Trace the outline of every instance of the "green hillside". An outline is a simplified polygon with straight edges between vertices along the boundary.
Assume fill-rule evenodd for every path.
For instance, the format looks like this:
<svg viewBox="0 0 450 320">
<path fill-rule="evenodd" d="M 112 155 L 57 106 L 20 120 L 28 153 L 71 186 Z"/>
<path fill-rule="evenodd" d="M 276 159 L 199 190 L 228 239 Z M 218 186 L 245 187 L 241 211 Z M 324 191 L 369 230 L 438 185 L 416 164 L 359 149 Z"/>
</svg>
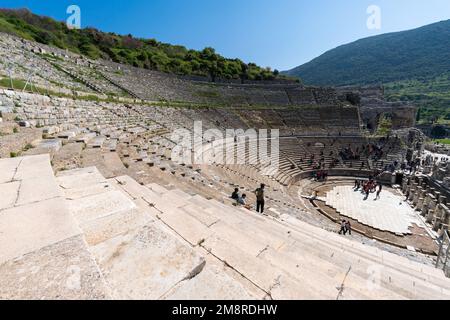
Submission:
<svg viewBox="0 0 450 320">
<path fill-rule="evenodd" d="M 329 51 L 310 62 L 286 72 L 286 74 L 301 77 L 305 83 L 319 85 L 352 85 L 386 83 L 401 80 L 421 78 L 432 78 L 450 70 L 450 19 L 413 30 L 386 34 L 367 38 L 333 49 Z"/>
<path fill-rule="evenodd" d="M 245 63 L 238 59 L 227 59 L 216 53 L 213 48 L 206 48 L 201 51 L 190 50 L 182 46 L 168 44 L 159 42 L 153 39 L 141 39 L 135 38 L 130 35 L 122 35 L 102 32 L 93 28 L 87 28 L 79 30 L 69 30 L 65 23 L 56 21 L 50 18 L 35 15 L 26 9 L 15 10 L 5 9 L 0 9 L 0 31 L 19 36 L 23 38 L 85 55 L 93 59 L 101 58 L 110 59 L 116 62 L 159 71 L 187 75 L 209 76 L 213 79 L 220 78 L 230 79 L 271 80 L 279 78 L 287 78 L 277 71 L 269 68 L 262 68 L 252 63 Z"/>
<path fill-rule="evenodd" d="M 420 124 L 434 123 L 445 124 L 450 124 L 450 71 L 434 78 L 428 79 L 416 79 L 399 81 L 385 84 L 385 90 L 388 100 L 393 101 L 408 101 L 412 102 L 420 108 L 418 118 Z"/>
<path fill-rule="evenodd" d="M 305 84 L 334 86 L 357 85 L 385 84 L 390 100 L 412 101 L 421 107 L 420 118 L 421 122 L 434 122 L 449 123 L 450 95 L 450 19 L 412 30 L 387 34 L 366 38 L 331 50 L 308 63 L 284 73 L 291 76 L 299 76 Z"/>
</svg>

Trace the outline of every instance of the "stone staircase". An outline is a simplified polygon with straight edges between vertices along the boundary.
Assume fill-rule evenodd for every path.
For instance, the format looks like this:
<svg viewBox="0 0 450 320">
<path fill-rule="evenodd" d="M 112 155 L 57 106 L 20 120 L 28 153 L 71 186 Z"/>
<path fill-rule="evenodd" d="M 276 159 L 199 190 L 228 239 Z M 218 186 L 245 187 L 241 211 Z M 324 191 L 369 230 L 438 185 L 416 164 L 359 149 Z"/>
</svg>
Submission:
<svg viewBox="0 0 450 320">
<path fill-rule="evenodd" d="M 55 178 L 51 169 L 49 156 L 46 155 L 0 160 L 0 191 L 3 196 L 0 201 L 0 299 L 280 299 L 450 299 L 450 281 L 440 271 L 392 254 L 348 240 L 283 214 L 278 220 L 175 189 L 168 190 L 156 184 L 144 186 L 127 176 L 105 179 L 95 167 L 60 172 Z"/>
<path fill-rule="evenodd" d="M 0 204 L 0 299 L 103 299 L 108 297 L 106 284 L 92 255 L 88 250 L 82 233 L 68 207 L 63 192 L 56 182 L 50 163 L 49 155 L 0 160 L 0 189 L 2 193 Z"/>
<path fill-rule="evenodd" d="M 65 68 L 59 64 L 50 61 L 48 62 L 52 65 L 57 69 L 66 74 L 72 78 L 76 81 L 78 81 L 82 83 L 87 87 L 96 92 L 103 95 L 106 95 L 102 88 L 101 88 L 89 80 L 74 72 Z"/>
</svg>

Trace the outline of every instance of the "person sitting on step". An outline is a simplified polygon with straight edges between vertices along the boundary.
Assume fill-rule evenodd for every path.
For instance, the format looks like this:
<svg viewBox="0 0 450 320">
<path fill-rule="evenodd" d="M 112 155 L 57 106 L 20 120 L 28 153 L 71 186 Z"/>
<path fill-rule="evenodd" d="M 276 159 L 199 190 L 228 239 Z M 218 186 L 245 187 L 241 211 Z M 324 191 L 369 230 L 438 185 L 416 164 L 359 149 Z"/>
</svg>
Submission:
<svg viewBox="0 0 450 320">
<path fill-rule="evenodd" d="M 237 188 L 236 187 L 233 193 L 232 192 L 231 199 L 232 199 L 237 201 L 239 198 L 239 189 Z"/>
<path fill-rule="evenodd" d="M 244 194 L 237 200 L 237 204 L 242 206 L 249 210 L 251 210 L 251 206 L 247 204 L 247 198 L 246 194 Z"/>
<path fill-rule="evenodd" d="M 246 204 L 246 194 L 242 194 L 244 195 L 238 197 L 237 201 L 239 205 L 241 205 L 245 206 Z"/>
</svg>

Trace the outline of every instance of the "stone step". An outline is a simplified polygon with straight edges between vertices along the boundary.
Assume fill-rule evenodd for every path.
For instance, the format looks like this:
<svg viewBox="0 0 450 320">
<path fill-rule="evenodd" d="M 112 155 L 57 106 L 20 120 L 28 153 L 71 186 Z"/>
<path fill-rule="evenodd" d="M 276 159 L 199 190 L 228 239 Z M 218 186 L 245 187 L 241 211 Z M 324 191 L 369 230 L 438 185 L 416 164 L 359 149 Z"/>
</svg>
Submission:
<svg viewBox="0 0 450 320">
<path fill-rule="evenodd" d="M 90 148 L 102 148 L 103 145 L 106 140 L 106 137 L 102 136 L 97 136 L 93 138 L 92 138 L 88 144 L 86 145 Z"/>
<path fill-rule="evenodd" d="M 97 134 L 93 132 L 89 133 L 87 133 L 80 136 L 76 138 L 75 137 L 75 141 L 79 143 L 83 143 L 87 144 L 93 139 L 97 136 Z"/>
<path fill-rule="evenodd" d="M 204 224 L 193 218 L 184 209 L 177 209 L 175 206 L 168 211 L 162 212 L 158 212 L 154 215 L 161 220 L 166 225 L 177 235 L 192 246 L 197 246 L 204 239 L 208 238 L 211 233 Z M 178 190 L 171 194 L 171 192 L 166 190 L 167 195 L 163 196 L 155 194 L 152 190 L 142 186 L 129 177 L 120 177 L 115 179 L 119 181 L 119 186 L 125 190 L 135 201 L 141 199 L 145 200 L 147 204 L 154 203 L 159 203 L 164 196 L 165 203 L 167 198 L 176 194 L 179 196 L 189 197 L 188 195 Z M 241 287 L 242 278 L 228 285 Z M 242 292 L 243 296 L 246 296 L 247 292 Z M 154 209 L 159 210 L 157 204 Z M 198 281 L 196 277 L 194 281 Z M 210 294 L 214 296 L 214 294 L 210 292 Z M 186 284 L 187 287 L 191 286 Z M 209 280 L 213 282 L 215 280 Z"/>
<path fill-rule="evenodd" d="M 343 254 L 344 259 L 342 260 L 344 264 L 341 270 L 345 270 L 350 266 L 356 267 L 355 263 L 364 263 L 362 269 L 365 272 L 361 275 L 367 277 L 368 275 L 367 271 L 370 266 L 370 262 L 360 262 L 364 259 L 349 257 L 347 252 L 343 249 L 342 252 L 332 249 L 331 253 L 328 255 L 331 256 L 334 254 Z M 320 260 L 320 252 L 316 248 L 319 244 L 316 242 L 312 242 L 310 247 L 305 248 L 307 249 L 314 248 L 312 253 L 307 258 L 306 256 L 303 260 L 311 261 L 315 269 L 319 274 L 321 265 L 319 264 L 327 264 L 326 261 L 328 257 L 324 256 L 323 260 L 317 265 L 314 260 Z M 336 268 L 336 257 L 329 262 L 327 267 L 331 270 Z M 242 232 L 249 232 L 248 228 L 240 228 L 240 224 L 234 224 L 233 227 L 240 229 L 242 229 Z M 270 229 L 260 230 L 260 234 L 267 235 L 269 230 Z M 294 256 L 300 257 L 304 255 L 304 251 L 299 251 Z M 301 239 L 301 243 L 305 243 L 305 242 L 309 245 L 307 237 L 306 239 Z M 247 225 L 254 225 L 254 223 L 247 221 Z M 252 234 L 253 240 L 256 236 Z M 396 276 L 398 277 L 401 275 L 397 274 Z M 283 233 L 282 236 L 286 236 Z M 293 234 L 292 237 L 296 237 Z"/>
<path fill-rule="evenodd" d="M 210 221 L 211 227 L 209 231 L 206 225 L 201 223 L 200 219 L 193 219 L 192 214 L 190 218 L 188 211 L 197 209 L 197 213 L 202 211 L 194 205 L 190 205 L 180 210 L 178 209 L 173 209 L 168 212 L 161 213 L 158 217 L 190 243 L 195 246 L 200 244 L 208 239 L 213 233 L 222 237 L 228 241 L 234 241 L 239 244 L 249 244 L 244 251 L 248 254 L 255 256 L 267 246 L 261 243 L 257 244 L 252 238 L 241 239 L 245 236 L 245 233 L 237 233 L 233 227 L 222 222 L 214 223 L 214 221 Z M 177 190 L 176 194 L 186 197 L 186 194 Z M 162 197 L 172 195 L 174 193 L 169 191 Z M 252 242 L 256 244 L 256 246 L 252 246 Z"/>
<path fill-rule="evenodd" d="M 178 189 L 169 190 L 156 184 L 144 186 L 127 176 L 107 180 L 93 167 L 61 172 L 54 178 L 48 155 L 36 157 L 0 160 L 0 191 L 4 196 L 0 202 L 0 244 L 0 275 L 0 293 L 2 297 L 31 297 L 36 294 L 52 297 L 60 293 L 62 297 L 84 298 L 145 299 L 203 298 L 343 299 L 444 299 L 450 296 L 449 280 L 439 271 L 410 261 L 406 259 L 338 236 L 285 215 L 278 219 L 257 214 L 243 208 L 189 194 Z M 69 262 L 64 255 L 80 262 L 82 272 L 81 289 L 76 293 L 67 291 L 61 283 L 52 285 L 48 291 L 33 285 L 32 266 L 44 264 L 38 272 L 36 280 L 59 275 Z M 26 279 L 27 291 L 12 291 L 20 285 L 19 276 L 10 272 L 22 264 L 30 275 Z M 52 270 L 47 261 L 55 262 L 57 270 Z"/>
<path fill-rule="evenodd" d="M 442 285 L 447 288 L 449 284 L 448 280 L 441 271 L 424 265 L 415 263 L 405 258 L 374 248 L 363 245 L 338 236 L 337 234 L 333 234 L 321 229 L 313 227 L 291 217 L 282 216 L 283 221 L 289 220 L 289 226 L 295 226 L 294 228 L 303 232 L 307 235 L 319 241 L 326 241 L 329 247 L 339 249 L 360 259 L 366 259 L 373 262 L 373 263 L 382 265 L 388 268 L 392 268 L 397 271 L 416 278 L 419 282 L 420 280 Z"/>
<path fill-rule="evenodd" d="M 13 202 L 6 193 L 7 202 L 2 196 L 0 203 L 0 256 L 0 298 L 7 299 L 105 299 L 109 297 L 109 291 L 83 238 L 82 231 L 78 226 L 68 207 L 62 192 L 58 187 L 50 163 L 49 155 L 40 155 L 19 158 L 0 160 L 0 190 L 7 189 L 15 191 L 15 197 Z"/>
<path fill-rule="evenodd" d="M 425 268 L 420 265 L 418 265 L 415 270 L 411 271 L 415 274 L 413 275 L 421 277 L 424 279 L 428 279 L 429 281 L 429 278 L 425 277 L 423 277 L 423 269 Z M 367 247 L 366 247 L 362 245 L 361 246 L 356 253 L 360 255 L 367 251 Z M 428 273 L 436 274 L 436 270 L 432 268 L 428 268 Z M 438 270 L 437 273 L 441 276 L 435 280 L 441 281 L 443 277 L 443 275 Z M 275 228 L 271 227 L 273 228 L 264 230 L 264 232 L 269 232 Z M 248 220 L 247 223 L 248 224 L 254 225 L 258 221 L 251 222 L 250 224 Z M 408 259 L 403 261 L 406 261 L 407 265 L 411 265 L 411 264 Z M 348 243 L 344 243 L 347 248 L 351 247 Z M 323 230 L 320 231 L 322 231 L 328 235 L 333 235 Z M 373 260 L 374 258 L 373 256 L 369 254 L 369 258 Z M 209 211 L 210 213 L 217 212 L 222 212 L 220 211 Z M 228 220 L 230 220 L 232 216 L 228 216 Z M 375 256 L 379 261 L 379 258 L 381 258 L 376 255 Z M 342 239 L 339 237 L 335 237 L 339 240 Z M 328 241 L 334 243 L 334 238 L 333 241 Z"/>
<path fill-rule="evenodd" d="M 250 281 L 267 293 L 274 299 L 324 299 L 315 289 L 297 281 L 282 270 L 280 270 L 266 261 L 259 260 L 255 257 L 247 254 L 239 248 L 221 239 L 216 236 L 212 236 L 205 241 L 202 245 L 206 250 L 221 260 L 238 272 L 246 277 Z"/>
<path fill-rule="evenodd" d="M 187 244 L 173 236 L 172 232 L 154 218 L 157 213 L 151 213 L 152 208 L 148 207 L 145 211 L 133 201 L 151 192 L 128 177 L 121 177 L 107 181 L 108 188 L 104 188 L 106 179 L 100 177 L 97 171 L 91 168 L 67 172 L 61 177 L 71 198 L 77 192 L 68 189 L 69 181 L 73 189 L 78 189 L 75 182 L 79 179 L 86 180 L 82 188 L 89 188 L 93 194 L 73 200 L 68 200 L 73 215 L 78 219 L 89 247 L 111 291 L 112 299 L 159 299 L 172 288 L 176 285 L 202 271 L 205 263 L 204 258 L 199 255 Z"/>
<path fill-rule="evenodd" d="M 216 218 L 220 221 L 221 220 L 219 219 L 224 217 L 221 215 L 217 216 L 217 212 L 222 212 L 222 211 L 227 213 L 230 214 L 231 211 L 226 211 L 227 208 L 222 207 L 222 205 L 218 203 L 215 203 L 215 205 L 217 209 L 215 210 L 211 209 L 207 209 L 206 208 L 206 213 L 210 213 L 214 215 L 215 212 L 216 214 Z M 205 212 L 204 208 L 213 205 L 214 202 L 212 201 L 205 200 L 201 201 L 197 200 L 200 198 L 193 197 L 191 201 L 194 199 L 198 199 L 194 202 L 201 207 L 197 210 L 202 212 L 203 213 Z M 234 220 L 230 218 L 233 216 L 232 215 L 228 215 L 228 219 L 223 221 Z M 237 223 L 232 225 L 235 227 L 238 227 L 238 230 L 240 225 L 241 224 Z M 212 228 L 214 229 L 217 224 L 217 226 L 221 225 L 220 222 L 215 224 L 214 224 Z M 195 210 L 195 205 L 190 208 L 191 212 Z M 260 234 L 265 234 L 266 230 L 261 230 Z M 243 228 L 242 232 L 249 231 L 247 226 L 247 230 Z M 254 225 L 248 221 L 247 221 L 247 225 Z M 400 298 L 402 296 L 398 295 L 397 294 L 396 298 Z M 208 223 L 213 223 L 213 219 Z M 366 272 L 363 276 L 367 276 Z M 365 272 L 367 269 L 367 267 L 365 267 Z M 203 217 L 203 220 L 207 218 Z M 232 233 L 230 230 L 228 233 Z M 420 279 L 416 280 L 420 282 Z M 197 219 L 201 221 L 202 219 Z M 226 233 L 221 233 L 224 234 L 228 234 Z M 240 241 L 243 242 L 245 241 Z"/>
</svg>

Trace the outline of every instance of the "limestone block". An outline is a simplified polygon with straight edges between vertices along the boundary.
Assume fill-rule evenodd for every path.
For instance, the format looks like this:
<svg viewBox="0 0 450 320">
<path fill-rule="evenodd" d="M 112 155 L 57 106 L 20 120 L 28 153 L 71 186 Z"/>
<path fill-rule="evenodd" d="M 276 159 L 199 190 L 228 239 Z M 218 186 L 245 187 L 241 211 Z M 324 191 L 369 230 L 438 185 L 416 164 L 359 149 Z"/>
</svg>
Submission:
<svg viewBox="0 0 450 320">
<path fill-rule="evenodd" d="M 13 158 L 11 159 L 0 159 L 0 183 L 4 183 L 12 181 L 16 173 L 17 168 L 21 162 L 23 158 Z"/>
<path fill-rule="evenodd" d="M 0 184 L 0 191 L 1 197 L 0 206 L 0 210 L 2 210 L 13 207 L 16 203 L 20 186 L 20 181 L 16 181 L 14 182 Z"/>
<path fill-rule="evenodd" d="M 20 163 L 14 176 L 14 180 L 19 180 L 36 178 L 47 177 L 53 177 L 53 171 L 50 164 L 50 156 L 47 154 L 44 155 L 28 156 L 20 159 Z"/>
<path fill-rule="evenodd" d="M 197 245 L 212 235 L 214 232 L 199 221 L 194 218 L 188 214 L 179 209 L 166 210 L 163 214 L 159 214 L 158 216 L 163 222 L 169 226 L 193 246 Z"/>
<path fill-rule="evenodd" d="M 67 202 L 71 212 L 77 221 L 81 224 L 100 218 L 104 217 L 123 211 L 136 209 L 136 205 L 121 192 L 112 190 L 107 192 L 86 197 L 74 200 L 68 200 Z"/>
<path fill-rule="evenodd" d="M 81 232 L 72 216 L 67 209 L 64 200 L 58 198 L 4 210 L 0 215 L 0 264 L 8 260 L 58 242 L 77 235 Z"/>
<path fill-rule="evenodd" d="M 40 249 L 2 264 L 0 264 L 0 299 L 49 299 L 90 300 L 109 299 L 108 289 L 103 280 L 94 260 L 87 249 L 82 236 L 75 236 Z"/>
<path fill-rule="evenodd" d="M 202 271 L 206 261 L 189 247 L 179 241 L 157 226 L 151 224 L 118 236 L 101 243 L 91 249 L 108 284 L 113 290 L 113 297 L 119 299 L 147 299 L 154 300 L 160 298 L 177 284 L 182 281 L 193 277 Z"/>
<path fill-rule="evenodd" d="M 37 178 L 25 179 L 21 181 L 16 203 L 17 206 L 19 206 L 27 204 L 46 200 L 51 199 L 62 196 L 61 189 L 57 185 L 53 176 L 44 176 Z"/>
<path fill-rule="evenodd" d="M 192 279 L 186 280 L 180 283 L 167 294 L 164 297 L 165 300 L 237 300 L 252 300 L 256 298 L 253 294 L 246 289 L 244 285 L 227 274 L 226 271 L 213 264 L 207 264 L 201 273 Z"/>
<path fill-rule="evenodd" d="M 59 172 L 58 175 L 57 180 L 60 186 L 64 189 L 82 188 L 98 184 L 106 183 L 106 180 L 95 167 L 90 167 L 88 168 L 79 169 L 75 170 L 72 170 L 68 172 Z M 74 146 L 79 146 L 78 144 Z"/>
</svg>

